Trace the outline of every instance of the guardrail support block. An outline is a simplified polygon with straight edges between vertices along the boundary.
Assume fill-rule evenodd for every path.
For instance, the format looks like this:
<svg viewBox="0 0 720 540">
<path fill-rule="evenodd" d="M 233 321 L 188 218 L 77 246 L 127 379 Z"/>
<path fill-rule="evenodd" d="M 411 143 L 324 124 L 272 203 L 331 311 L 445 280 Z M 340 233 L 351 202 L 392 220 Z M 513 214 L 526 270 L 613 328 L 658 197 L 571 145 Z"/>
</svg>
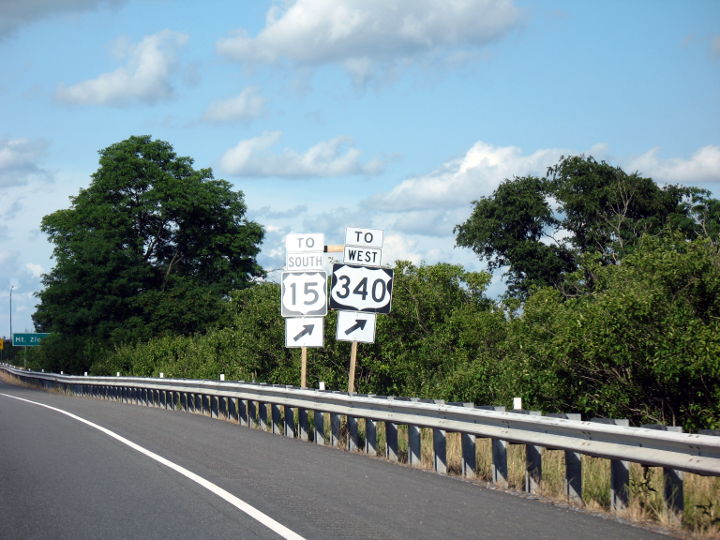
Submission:
<svg viewBox="0 0 720 540">
<path fill-rule="evenodd" d="M 461 468 L 462 466 L 462 475 L 466 478 L 475 478 L 477 474 L 476 472 L 477 466 L 476 461 L 476 442 L 477 438 L 476 435 L 467 433 L 461 433 L 462 461 Z"/>
<path fill-rule="evenodd" d="M 258 420 L 260 425 L 260 429 L 264 431 L 268 431 L 269 429 L 268 418 L 267 403 L 263 402 L 258 402 Z"/>
<path fill-rule="evenodd" d="M 627 508 L 629 501 L 629 462 L 624 460 L 611 459 L 610 500 L 611 509 L 616 512 Z M 628 427 L 630 421 L 626 419 L 616 419 L 594 418 L 590 421 Z"/>
<path fill-rule="evenodd" d="M 294 412 L 293 407 L 286 405 L 284 407 L 284 416 L 285 436 L 291 438 L 295 437 Z"/>
<path fill-rule="evenodd" d="M 398 424 L 386 421 L 385 423 L 386 435 L 386 457 L 390 460 L 395 462 L 399 461 L 398 434 Z"/>
<path fill-rule="evenodd" d="M 347 427 L 348 431 L 347 440 L 347 449 L 350 451 L 358 451 L 360 446 L 360 441 L 358 429 L 358 421 L 356 417 L 351 416 L 347 416 Z"/>
<path fill-rule="evenodd" d="M 280 415 L 280 406 L 275 403 L 271 404 L 272 426 L 272 434 L 282 434 L 283 430 L 282 423 Z"/>
<path fill-rule="evenodd" d="M 315 443 L 319 445 L 326 445 L 325 428 L 325 423 L 324 412 L 316 410 L 314 412 L 314 431 Z"/>
<path fill-rule="evenodd" d="M 447 474 L 447 460 L 446 455 L 447 443 L 446 430 L 443 429 L 433 428 L 433 460 L 435 473 L 443 474 Z"/>
<path fill-rule="evenodd" d="M 238 399 L 238 421 L 241 426 L 250 427 L 249 420 L 249 410 L 248 406 L 249 404 L 248 400 L 242 399 Z"/>
<path fill-rule="evenodd" d="M 248 400 L 248 427 L 254 428 L 258 428 L 258 417 L 259 411 L 258 402 L 252 400 Z"/>
<path fill-rule="evenodd" d="M 416 425 L 408 425 L 408 463 L 413 466 L 419 466 L 421 463 L 421 428 Z"/>
<path fill-rule="evenodd" d="M 664 487 L 664 499 L 670 521 L 679 524 L 681 521 L 681 517 L 684 510 L 684 485 L 683 472 L 678 470 L 663 467 Z M 683 430 L 681 426 L 649 425 L 642 425 L 641 427 L 652 429 L 657 429 L 665 431 L 682 432 Z"/>
<path fill-rule="evenodd" d="M 501 440 L 502 439 L 491 438 L 492 454 L 492 469 L 493 483 L 505 489 L 508 485 L 507 447 L 507 441 Z"/>
<path fill-rule="evenodd" d="M 377 456 L 378 451 L 377 442 L 377 424 L 375 420 L 368 418 L 365 421 L 366 434 L 365 441 L 365 452 L 372 456 Z"/>
<path fill-rule="evenodd" d="M 331 431 L 331 446 L 336 447 L 340 447 L 341 443 L 341 422 L 340 415 L 336 413 L 330 413 Z"/>
<path fill-rule="evenodd" d="M 310 437 L 309 421 L 308 417 L 308 413 L 307 409 L 303 408 L 298 408 L 298 419 L 299 435 L 300 439 L 304 441 L 308 441 Z"/>
</svg>

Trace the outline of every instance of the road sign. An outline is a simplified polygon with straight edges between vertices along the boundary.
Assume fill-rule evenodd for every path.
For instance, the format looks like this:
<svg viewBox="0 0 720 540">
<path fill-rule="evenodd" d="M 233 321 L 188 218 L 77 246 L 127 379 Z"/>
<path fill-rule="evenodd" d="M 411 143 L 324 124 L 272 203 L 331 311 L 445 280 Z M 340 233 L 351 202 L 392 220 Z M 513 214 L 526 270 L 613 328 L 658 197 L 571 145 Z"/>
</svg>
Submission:
<svg viewBox="0 0 720 540">
<path fill-rule="evenodd" d="M 343 263 L 337 263 L 333 265 L 333 270 L 330 293 L 330 308 L 338 310 L 359 311 L 374 313 L 389 313 L 391 306 L 393 271 L 389 269 L 363 266 L 355 266 Z"/>
<path fill-rule="evenodd" d="M 14 333 L 12 337 L 13 339 L 13 346 L 39 346 L 44 338 L 50 335 L 49 333 Z"/>
<path fill-rule="evenodd" d="M 366 265 L 375 266 L 380 266 L 382 258 L 382 250 L 375 248 L 365 248 L 350 246 L 344 246 L 344 257 L 343 262 L 345 263 Z"/>
<path fill-rule="evenodd" d="M 286 252 L 291 253 L 324 252 L 324 234 L 320 233 L 315 233 L 299 234 L 291 233 L 286 236 Z"/>
<path fill-rule="evenodd" d="M 281 316 L 288 317 L 323 316 L 327 314 L 327 273 L 322 271 L 314 272 L 283 272 L 281 280 Z"/>
<path fill-rule="evenodd" d="M 324 339 L 324 317 L 293 317 L 285 319 L 285 335 L 286 347 L 291 348 L 298 347 L 323 347 Z"/>
<path fill-rule="evenodd" d="M 289 271 L 320 270 L 324 269 L 324 257 L 322 253 L 287 253 L 285 269 Z"/>
<path fill-rule="evenodd" d="M 336 338 L 339 341 L 351 341 L 369 343 L 373 343 L 375 339 L 376 320 L 377 316 L 375 313 L 365 313 L 357 311 L 338 311 Z"/>
<path fill-rule="evenodd" d="M 351 246 L 374 248 L 381 249 L 383 244 L 383 231 L 381 230 L 357 228 L 353 227 L 348 227 L 346 230 L 346 235 L 345 244 Z"/>
<path fill-rule="evenodd" d="M 0 350 L 3 350 L 4 348 L 4 339 L 2 338 L 0 338 Z"/>
</svg>

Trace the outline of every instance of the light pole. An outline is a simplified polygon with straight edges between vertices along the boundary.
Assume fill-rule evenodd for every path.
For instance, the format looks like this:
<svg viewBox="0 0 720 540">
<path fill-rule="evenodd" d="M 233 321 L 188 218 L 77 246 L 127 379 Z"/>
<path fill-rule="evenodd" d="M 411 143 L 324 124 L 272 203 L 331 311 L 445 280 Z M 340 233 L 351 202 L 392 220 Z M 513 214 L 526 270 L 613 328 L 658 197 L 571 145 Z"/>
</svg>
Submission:
<svg viewBox="0 0 720 540">
<path fill-rule="evenodd" d="M 9 311 L 9 317 L 10 335 L 11 347 L 12 345 L 13 340 L 12 329 L 12 292 L 14 288 L 14 285 L 11 285 L 10 290 Z"/>
</svg>

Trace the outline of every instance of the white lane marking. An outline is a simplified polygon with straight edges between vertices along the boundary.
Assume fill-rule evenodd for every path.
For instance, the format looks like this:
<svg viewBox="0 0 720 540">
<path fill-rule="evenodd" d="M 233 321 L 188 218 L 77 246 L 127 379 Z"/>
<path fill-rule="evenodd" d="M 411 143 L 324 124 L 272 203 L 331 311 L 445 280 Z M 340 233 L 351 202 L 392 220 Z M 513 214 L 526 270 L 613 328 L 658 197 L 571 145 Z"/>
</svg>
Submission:
<svg viewBox="0 0 720 540">
<path fill-rule="evenodd" d="M 303 537 L 278 522 L 269 516 L 214 483 L 163 457 L 127 439 L 108 429 L 69 412 L 41 403 L 11 395 L 0 393 L 3 396 L 43 407 L 67 416 L 100 431 L 135 450 L 179 473 L 213 493 L 284 538 L 296 540 L 305 540 Z"/>
</svg>

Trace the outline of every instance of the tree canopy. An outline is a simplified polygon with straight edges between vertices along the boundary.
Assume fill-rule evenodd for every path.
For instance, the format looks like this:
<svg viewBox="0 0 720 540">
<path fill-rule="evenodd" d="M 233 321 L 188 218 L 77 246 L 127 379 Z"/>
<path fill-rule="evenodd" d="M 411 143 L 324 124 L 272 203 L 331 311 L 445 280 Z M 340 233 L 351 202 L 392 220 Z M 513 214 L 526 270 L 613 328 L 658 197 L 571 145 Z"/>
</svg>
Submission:
<svg viewBox="0 0 720 540">
<path fill-rule="evenodd" d="M 93 174 L 90 185 L 71 198 L 71 207 L 44 216 L 41 227 L 54 245 L 55 266 L 43 279 L 44 288 L 38 295 L 41 301 L 33 318 L 38 329 L 73 336 L 87 336 L 117 343 L 130 339 L 141 339 L 168 331 L 185 334 L 199 330 L 220 316 L 223 300 L 232 290 L 244 288 L 263 272 L 256 260 L 264 233 L 260 225 L 247 219 L 243 192 L 233 190 L 230 182 L 214 179 L 211 169 L 194 169 L 192 158 L 177 156 L 169 143 L 146 136 L 133 136 L 100 151 L 99 169 Z"/>
<path fill-rule="evenodd" d="M 652 180 L 589 157 L 573 156 L 564 158 L 556 165 L 549 168 L 545 177 L 527 176 L 504 180 L 492 195 L 475 201 L 472 215 L 455 229 L 457 245 L 470 248 L 489 263 L 490 270 L 506 267 L 510 293 L 526 295 L 533 286 L 559 286 L 566 274 L 577 269 L 582 256 L 597 253 L 605 264 L 615 263 L 634 246 L 643 234 L 658 234 L 667 229 L 678 231 L 689 239 L 702 235 L 716 233 L 720 230 L 720 201 L 710 198 L 710 192 L 698 188 L 669 185 L 661 187 Z"/>
</svg>

